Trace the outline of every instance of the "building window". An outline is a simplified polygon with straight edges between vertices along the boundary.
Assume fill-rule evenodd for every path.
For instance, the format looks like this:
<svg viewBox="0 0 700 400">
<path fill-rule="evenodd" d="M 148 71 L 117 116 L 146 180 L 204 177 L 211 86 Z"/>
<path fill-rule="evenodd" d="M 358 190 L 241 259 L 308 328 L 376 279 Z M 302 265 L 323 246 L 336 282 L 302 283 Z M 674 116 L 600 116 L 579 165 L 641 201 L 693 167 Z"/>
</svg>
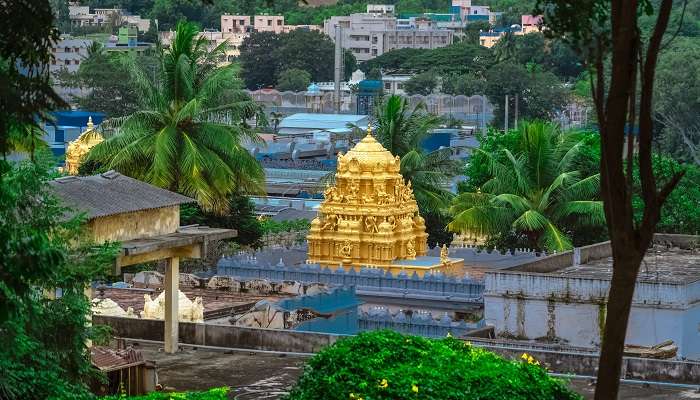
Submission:
<svg viewBox="0 0 700 400">
<path fill-rule="evenodd" d="M 72 51 L 70 49 L 69 47 L 65 47 L 64 50 L 64 52 L 68 53 Z"/>
<path fill-rule="evenodd" d="M 397 83 L 397 88 L 398 90 L 402 90 L 404 85 L 401 83 Z"/>
<path fill-rule="evenodd" d="M 390 90 L 391 88 L 391 84 L 390 82 L 386 82 L 384 83 L 384 87 L 386 90 Z"/>
<path fill-rule="evenodd" d="M 281 20 L 277 20 L 277 25 L 280 26 L 282 25 L 282 21 Z"/>
<path fill-rule="evenodd" d="M 377 49 L 372 49 L 372 54 L 373 56 L 377 56 Z"/>
<path fill-rule="evenodd" d="M 272 20 L 267 20 L 267 24 L 268 26 L 272 26 Z"/>
<path fill-rule="evenodd" d="M 68 66 L 69 64 L 70 66 L 70 60 L 65 60 L 64 64 Z"/>
<path fill-rule="evenodd" d="M 245 25 L 245 21 L 244 20 L 240 20 L 240 25 L 243 26 Z"/>
<path fill-rule="evenodd" d="M 74 64 L 76 65 L 79 65 L 80 63 L 80 61 L 78 60 L 74 60 Z"/>
</svg>

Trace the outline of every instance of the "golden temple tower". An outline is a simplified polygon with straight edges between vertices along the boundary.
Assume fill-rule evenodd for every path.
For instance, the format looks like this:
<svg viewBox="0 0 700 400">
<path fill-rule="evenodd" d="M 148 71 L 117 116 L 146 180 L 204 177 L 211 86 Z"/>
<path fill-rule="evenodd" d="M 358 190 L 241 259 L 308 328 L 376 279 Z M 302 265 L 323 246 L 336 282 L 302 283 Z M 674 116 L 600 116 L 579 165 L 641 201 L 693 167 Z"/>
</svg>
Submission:
<svg viewBox="0 0 700 400">
<path fill-rule="evenodd" d="M 420 217 L 410 181 L 407 185 L 400 173 L 400 158 L 392 156 L 372 135 L 368 128 L 367 136 L 345 155 L 339 154 L 334 186 L 326 187 L 325 198 L 320 207 L 319 215 L 312 221 L 308 238 L 308 263 L 316 263 L 333 268 L 343 266 L 384 268 L 397 272 L 401 270 L 416 270 L 420 274 L 435 269 L 442 271 L 463 260 L 449 259 L 441 260 L 437 257 L 425 257 L 427 249 L 427 237 L 424 218 Z"/>
<path fill-rule="evenodd" d="M 65 155 L 65 170 L 71 175 L 76 175 L 82 159 L 90 150 L 90 149 L 104 140 L 102 136 L 94 129 L 94 125 L 91 117 L 89 117 L 86 130 L 77 138 L 68 145 Z"/>
</svg>

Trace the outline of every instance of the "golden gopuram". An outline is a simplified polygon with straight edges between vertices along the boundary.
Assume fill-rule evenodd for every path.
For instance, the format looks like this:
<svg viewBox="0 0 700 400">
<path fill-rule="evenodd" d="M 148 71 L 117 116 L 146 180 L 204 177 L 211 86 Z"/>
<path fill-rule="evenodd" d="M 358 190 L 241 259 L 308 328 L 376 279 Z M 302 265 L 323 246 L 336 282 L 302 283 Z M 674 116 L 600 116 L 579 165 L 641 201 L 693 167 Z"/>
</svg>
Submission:
<svg viewBox="0 0 700 400">
<path fill-rule="evenodd" d="M 94 129 L 94 125 L 91 117 L 89 117 L 86 130 L 77 138 L 68 145 L 65 155 L 65 171 L 71 175 L 77 175 L 83 158 L 87 155 L 91 148 L 100 143 L 105 139 Z"/>
<path fill-rule="evenodd" d="M 312 221 L 308 238 L 308 263 L 315 263 L 335 269 L 342 265 L 344 269 L 365 267 L 389 270 L 394 274 L 404 271 L 410 275 L 415 271 L 420 277 L 427 272 L 439 272 L 456 275 L 462 273 L 463 259 L 448 258 L 447 248 L 443 248 L 440 257 L 427 257 L 427 237 L 424 220 L 420 215 L 410 182 L 406 184 L 400 172 L 400 158 L 392 156 L 372 135 L 368 128 L 367 135 L 345 155 L 339 153 L 334 186 L 328 186 L 317 217 Z"/>
</svg>

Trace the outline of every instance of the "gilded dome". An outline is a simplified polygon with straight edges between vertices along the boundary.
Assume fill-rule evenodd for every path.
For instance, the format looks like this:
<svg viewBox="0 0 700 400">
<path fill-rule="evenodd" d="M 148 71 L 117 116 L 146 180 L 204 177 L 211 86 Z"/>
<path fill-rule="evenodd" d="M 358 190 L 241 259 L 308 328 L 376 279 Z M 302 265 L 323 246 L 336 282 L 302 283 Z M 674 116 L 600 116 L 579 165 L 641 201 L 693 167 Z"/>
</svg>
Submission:
<svg viewBox="0 0 700 400">
<path fill-rule="evenodd" d="M 339 172 L 343 172 L 345 164 L 353 165 L 355 159 L 359 163 L 360 169 L 365 171 L 382 170 L 388 169 L 398 172 L 400 165 L 400 157 L 395 157 L 378 142 L 372 135 L 370 127 L 366 136 L 345 155 L 339 154 Z"/>
</svg>

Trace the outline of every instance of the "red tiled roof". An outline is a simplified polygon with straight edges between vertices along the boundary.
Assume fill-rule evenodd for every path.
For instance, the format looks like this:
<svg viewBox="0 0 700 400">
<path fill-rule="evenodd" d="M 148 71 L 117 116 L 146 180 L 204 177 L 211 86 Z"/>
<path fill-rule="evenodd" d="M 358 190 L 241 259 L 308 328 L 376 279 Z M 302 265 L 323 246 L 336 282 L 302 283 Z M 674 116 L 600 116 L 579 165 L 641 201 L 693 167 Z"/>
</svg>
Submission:
<svg viewBox="0 0 700 400">
<path fill-rule="evenodd" d="M 104 372 L 107 372 L 145 363 L 143 356 L 140 351 L 136 350 L 131 347 L 127 347 L 126 349 L 117 350 L 99 346 L 93 346 L 91 349 L 91 357 L 92 365 Z"/>
</svg>

